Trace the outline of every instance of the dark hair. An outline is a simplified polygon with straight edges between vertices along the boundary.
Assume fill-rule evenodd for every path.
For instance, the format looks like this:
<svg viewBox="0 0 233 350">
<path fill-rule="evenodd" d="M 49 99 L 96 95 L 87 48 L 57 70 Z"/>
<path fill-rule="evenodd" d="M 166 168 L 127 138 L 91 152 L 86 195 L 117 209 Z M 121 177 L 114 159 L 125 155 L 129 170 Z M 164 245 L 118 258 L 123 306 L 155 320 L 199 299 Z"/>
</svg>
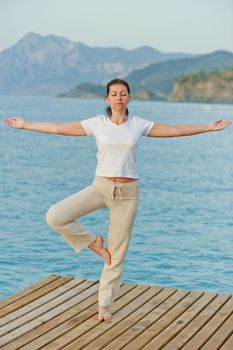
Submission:
<svg viewBox="0 0 233 350">
<path fill-rule="evenodd" d="M 130 89 L 129 85 L 125 80 L 121 79 L 114 79 L 110 81 L 109 81 L 106 87 L 106 96 L 108 96 L 110 91 L 110 87 L 113 85 L 124 85 L 127 89 L 129 96 L 130 94 Z M 106 111 L 109 117 L 110 115 L 111 117 L 112 112 L 111 108 L 109 105 L 106 109 Z M 129 115 L 129 111 L 127 107 L 126 112 L 127 117 Z"/>
</svg>

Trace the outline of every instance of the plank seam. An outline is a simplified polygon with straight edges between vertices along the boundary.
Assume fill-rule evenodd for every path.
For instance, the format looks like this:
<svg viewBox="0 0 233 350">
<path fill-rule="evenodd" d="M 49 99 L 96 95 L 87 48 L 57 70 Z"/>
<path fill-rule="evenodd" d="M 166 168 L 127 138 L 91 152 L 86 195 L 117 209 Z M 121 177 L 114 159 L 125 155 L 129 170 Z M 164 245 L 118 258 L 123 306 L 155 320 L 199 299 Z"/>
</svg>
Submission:
<svg viewBox="0 0 233 350">
<path fill-rule="evenodd" d="M 23 290 L 17 292 L 13 295 L 12 295 L 1 301 L 0 302 L 0 310 L 2 310 L 6 307 L 13 304 L 26 297 L 29 295 L 30 295 L 44 287 L 47 286 L 55 281 L 60 278 L 62 277 L 58 275 L 50 275 L 39 281 L 35 283 L 35 285 L 43 282 L 43 280 L 49 277 L 53 277 L 51 276 L 57 277 L 57 278 L 47 282 L 44 284 L 32 290 L 33 291 L 27 290 L 33 287 L 33 285 L 25 287 Z M 17 294 L 20 294 L 24 292 L 26 292 L 27 293 L 18 297 L 18 298 L 11 301 L 10 299 L 16 296 L 17 298 Z M 9 299 L 9 303 L 7 303 L 4 305 L 1 304 L 7 302 L 8 298 Z"/>
</svg>

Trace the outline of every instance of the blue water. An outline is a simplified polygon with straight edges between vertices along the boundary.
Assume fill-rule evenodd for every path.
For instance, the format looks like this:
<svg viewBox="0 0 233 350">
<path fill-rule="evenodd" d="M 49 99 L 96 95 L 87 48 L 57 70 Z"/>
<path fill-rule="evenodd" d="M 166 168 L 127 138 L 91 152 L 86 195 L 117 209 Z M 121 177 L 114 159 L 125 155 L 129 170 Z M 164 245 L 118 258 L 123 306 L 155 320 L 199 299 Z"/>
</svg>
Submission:
<svg viewBox="0 0 233 350">
<path fill-rule="evenodd" d="M 138 211 L 132 238 L 125 265 L 124 282 L 139 283 L 190 289 L 201 289 L 233 293 L 233 126 L 221 132 L 188 137 L 167 139 L 142 138 L 138 146 L 138 171 L 141 177 L 141 191 Z M 86 249 L 78 256 L 67 243 L 47 226 L 44 216 L 48 208 L 54 203 L 81 189 L 90 183 L 94 176 L 96 161 L 95 154 L 96 148 L 94 140 L 89 137 L 65 137 L 12 129 L 0 123 L 1 160 L 0 181 L 0 297 L 4 298 L 50 274 L 98 279 L 103 265 L 101 259 L 90 251 Z M 6 117 L 16 115 L 32 121 L 56 121 L 65 122 L 83 119 L 103 112 L 105 106 L 102 100 L 92 100 L 48 98 L 7 97 L 1 96 L 0 101 L 0 115 Z M 148 119 L 165 123 L 206 123 L 213 119 L 225 118 L 233 120 L 233 105 L 163 103 L 131 101 L 130 112 Z M 81 219 L 81 223 L 106 236 L 108 213 L 107 209 L 102 209 Z"/>
</svg>

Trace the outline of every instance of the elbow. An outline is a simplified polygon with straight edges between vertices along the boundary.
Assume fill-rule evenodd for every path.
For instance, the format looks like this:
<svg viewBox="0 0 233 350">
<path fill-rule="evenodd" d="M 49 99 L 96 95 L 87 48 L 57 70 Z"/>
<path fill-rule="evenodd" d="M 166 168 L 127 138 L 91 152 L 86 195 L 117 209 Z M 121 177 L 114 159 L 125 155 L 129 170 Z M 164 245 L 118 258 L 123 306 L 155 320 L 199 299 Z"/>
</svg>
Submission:
<svg viewBox="0 0 233 350">
<path fill-rule="evenodd" d="M 168 133 L 168 137 L 175 137 L 182 136 L 182 133 L 179 127 L 179 125 L 173 125 L 175 126 L 171 126 L 169 131 Z"/>
<path fill-rule="evenodd" d="M 176 125 L 174 126 L 173 135 L 175 137 L 184 136 L 188 135 L 187 130 L 186 130 L 181 126 L 183 125 Z"/>
</svg>

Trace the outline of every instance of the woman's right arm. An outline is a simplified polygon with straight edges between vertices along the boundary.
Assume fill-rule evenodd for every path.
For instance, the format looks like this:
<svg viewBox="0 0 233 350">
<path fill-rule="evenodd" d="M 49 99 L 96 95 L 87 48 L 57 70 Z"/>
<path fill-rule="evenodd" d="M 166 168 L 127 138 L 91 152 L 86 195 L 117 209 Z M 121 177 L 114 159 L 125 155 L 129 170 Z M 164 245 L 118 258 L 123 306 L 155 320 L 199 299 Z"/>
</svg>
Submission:
<svg viewBox="0 0 233 350">
<path fill-rule="evenodd" d="M 48 122 L 31 122 L 27 121 L 22 118 L 20 118 L 14 117 L 10 119 L 4 118 L 3 121 L 4 123 L 13 128 L 20 129 L 35 131 L 43 133 L 56 134 L 60 135 L 75 136 L 85 136 L 87 135 L 84 129 L 79 121 L 75 122 L 64 123 Z"/>
</svg>

